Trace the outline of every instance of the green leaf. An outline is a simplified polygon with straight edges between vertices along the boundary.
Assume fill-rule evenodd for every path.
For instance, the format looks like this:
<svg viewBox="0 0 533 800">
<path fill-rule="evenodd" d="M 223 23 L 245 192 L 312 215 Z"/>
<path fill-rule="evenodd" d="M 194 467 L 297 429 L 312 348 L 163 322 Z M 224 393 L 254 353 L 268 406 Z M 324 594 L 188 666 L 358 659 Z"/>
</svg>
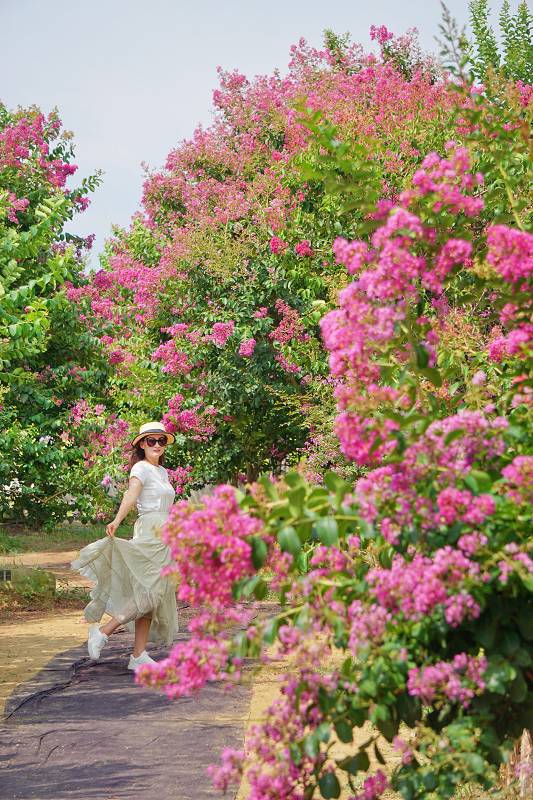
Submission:
<svg viewBox="0 0 533 800">
<path fill-rule="evenodd" d="M 351 726 L 346 720 L 342 719 L 337 721 L 334 725 L 335 731 L 340 741 L 344 743 L 349 743 L 353 741 L 353 730 Z"/>
<path fill-rule="evenodd" d="M 286 484 L 291 488 L 296 488 L 304 485 L 304 480 L 302 476 L 298 472 L 294 471 L 290 471 L 285 473 L 283 477 Z"/>
<path fill-rule="evenodd" d="M 278 543 L 282 551 L 288 552 L 294 556 L 297 556 L 301 548 L 301 543 L 295 529 L 291 526 L 287 526 L 280 530 L 277 536 Z"/>
<path fill-rule="evenodd" d="M 275 641 L 280 624 L 280 622 L 277 618 L 273 618 L 267 622 L 263 630 L 263 641 L 267 644 L 271 644 Z"/>
<path fill-rule="evenodd" d="M 485 761 L 479 754 L 475 753 L 464 753 L 463 757 L 465 761 L 475 774 L 482 775 L 485 771 L 487 766 Z"/>
<path fill-rule="evenodd" d="M 492 486 L 492 481 L 490 477 L 486 472 L 476 469 L 472 469 L 469 474 L 474 478 L 481 492 L 489 492 Z"/>
<path fill-rule="evenodd" d="M 320 741 L 315 731 L 304 739 L 303 745 L 303 749 L 305 753 L 310 759 L 314 760 L 318 756 L 320 749 Z"/>
<path fill-rule="evenodd" d="M 267 596 L 268 592 L 268 586 L 264 580 L 260 579 L 256 585 L 254 589 L 254 595 L 257 600 L 261 601 Z"/>
<path fill-rule="evenodd" d="M 414 346 L 414 349 L 416 357 L 416 363 L 419 369 L 423 369 L 427 368 L 429 361 L 429 354 L 426 348 L 420 343 L 416 343 Z"/>
<path fill-rule="evenodd" d="M 264 564 L 266 560 L 268 552 L 266 542 L 259 536 L 253 536 L 250 542 L 252 549 L 252 561 L 253 565 L 256 569 L 260 569 Z"/>
<path fill-rule="evenodd" d="M 522 703 L 526 700 L 528 693 L 528 687 L 521 670 L 517 670 L 517 675 L 510 688 L 510 698 L 513 703 Z"/>
<path fill-rule="evenodd" d="M 434 386 L 439 387 L 442 385 L 442 380 L 441 376 L 439 372 L 436 368 L 424 368 L 419 370 L 420 374 L 421 374 L 431 382 Z"/>
<path fill-rule="evenodd" d="M 475 639 L 485 648 L 490 648 L 493 646 L 496 636 L 497 626 L 497 622 L 494 616 L 490 616 L 486 615 L 476 626 L 475 631 Z"/>
<path fill-rule="evenodd" d="M 488 691 L 494 692 L 498 694 L 505 694 L 509 688 L 509 684 L 516 678 L 516 671 L 511 664 L 500 656 L 495 656 L 489 659 L 489 665 L 483 676 Z"/>
<path fill-rule="evenodd" d="M 270 500 L 274 500 L 278 499 L 278 493 L 275 487 L 270 479 L 266 476 L 261 476 L 258 481 L 258 482 L 264 489 L 267 495 Z"/>
<path fill-rule="evenodd" d="M 335 774 L 331 772 L 328 772 L 319 779 L 319 786 L 322 796 L 326 800 L 333 798 L 339 798 L 341 789 L 339 782 Z"/>
<path fill-rule="evenodd" d="M 518 626 L 523 637 L 528 641 L 533 640 L 533 609 L 526 607 L 521 613 L 518 619 Z"/>
<path fill-rule="evenodd" d="M 393 720 L 387 719 L 389 720 L 379 720 L 377 723 L 377 727 L 380 732 L 387 741 L 391 742 L 398 732 L 398 724 Z"/>
<path fill-rule="evenodd" d="M 387 763 L 386 762 L 376 742 L 375 742 L 373 746 L 374 748 L 374 752 L 376 759 L 380 764 L 384 765 Z"/>
<path fill-rule="evenodd" d="M 293 489 L 287 493 L 289 508 L 290 512 L 295 516 L 299 516 L 302 514 L 306 491 L 305 486 L 300 486 L 300 487 Z"/>
<path fill-rule="evenodd" d="M 327 546 L 331 546 L 337 544 L 339 540 L 338 533 L 338 525 L 336 520 L 331 517 L 323 517 L 314 523 L 313 528 L 322 543 Z"/>
<path fill-rule="evenodd" d="M 345 494 L 353 489 L 352 485 L 341 477 L 336 473 L 332 471 L 327 471 L 324 476 L 324 483 L 330 491 L 336 494 Z"/>
<path fill-rule="evenodd" d="M 359 771 L 366 771 L 370 764 L 368 755 L 365 750 L 360 750 L 356 755 L 345 758 L 337 762 L 338 765 L 342 770 L 354 775 Z"/>
</svg>

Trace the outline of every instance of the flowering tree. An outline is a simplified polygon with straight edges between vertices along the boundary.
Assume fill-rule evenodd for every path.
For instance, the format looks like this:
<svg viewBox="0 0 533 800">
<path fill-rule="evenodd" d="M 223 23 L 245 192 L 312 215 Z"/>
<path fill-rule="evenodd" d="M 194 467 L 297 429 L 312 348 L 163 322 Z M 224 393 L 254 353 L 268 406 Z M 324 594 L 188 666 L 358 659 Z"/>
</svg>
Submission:
<svg viewBox="0 0 533 800">
<path fill-rule="evenodd" d="M 276 471 L 307 453 L 306 471 L 319 481 L 324 465 L 338 464 L 346 474 L 354 471 L 342 458 L 331 434 L 328 418 L 334 415 L 326 357 L 320 340 L 319 319 L 332 304 L 339 285 L 346 281 L 343 267 L 331 256 L 331 242 L 337 233 L 352 235 L 364 212 L 363 203 L 397 193 L 415 168 L 420 152 L 443 146 L 452 123 L 454 95 L 433 62 L 418 53 L 413 35 L 397 40 L 380 27 L 371 32 L 383 51 L 379 57 L 328 33 L 322 50 L 312 49 L 302 40 L 292 51 L 288 74 L 263 76 L 250 81 L 238 72 L 220 73 L 220 86 L 214 93 L 215 121 L 170 152 L 164 169 L 146 176 L 142 213 L 136 216 L 129 231 L 118 231 L 106 247 L 101 270 L 83 286 L 70 288 L 68 298 L 79 304 L 87 326 L 98 335 L 115 373 L 102 421 L 112 413 L 134 425 L 148 417 L 162 418 L 178 438 L 170 457 L 182 469 L 189 467 L 190 485 L 255 479 L 260 472 Z M 310 114 L 326 114 L 348 148 L 342 163 L 335 164 L 326 180 L 321 143 L 314 139 L 298 108 L 304 99 Z M 347 180 L 352 182 L 351 203 L 361 208 L 348 214 L 348 201 L 339 191 Z"/>
<path fill-rule="evenodd" d="M 24 515 L 47 519 L 57 514 L 62 518 L 67 510 L 60 497 L 68 494 L 65 475 L 68 465 L 79 460 L 79 452 L 69 452 L 59 438 L 63 425 L 61 408 L 93 388 L 104 375 L 104 362 L 94 351 L 91 340 L 61 289 L 66 280 L 78 281 L 83 264 L 82 253 L 92 242 L 63 232 L 64 224 L 89 205 L 88 194 L 97 186 L 97 176 L 84 180 L 79 188 L 71 190 L 66 187 L 67 179 L 76 171 L 69 134 L 61 133 L 61 122 L 55 113 L 45 116 L 35 108 L 13 112 L 0 104 L 0 429 L 0 446 L 3 456 L 0 466 L 0 518 L 17 519 Z"/>
<path fill-rule="evenodd" d="M 265 720 L 250 731 L 244 752 L 226 750 L 212 776 L 222 790 L 246 774 L 252 799 L 339 797 L 344 786 L 357 798 L 376 798 L 390 786 L 406 798 L 449 797 L 467 780 L 489 788 L 497 779 L 497 769 L 523 728 L 533 726 L 532 612 L 533 570 L 530 532 L 533 466 L 531 453 L 533 236 L 525 230 L 527 177 L 511 169 L 498 148 L 481 154 L 489 170 L 498 169 L 510 204 L 501 210 L 514 224 L 494 223 L 496 193 L 475 168 L 468 148 L 450 140 L 441 153 L 429 153 L 395 200 L 380 201 L 361 229 L 371 237 L 335 238 L 334 257 L 354 279 L 339 294 L 339 305 L 321 320 L 338 407 L 336 430 L 344 455 L 366 472 L 353 483 L 327 472 L 321 486 L 308 483 L 297 471 L 259 480 L 243 492 L 222 485 L 200 504 L 177 503 L 163 533 L 171 548 L 180 597 L 202 610 L 191 626 L 192 640 L 177 645 L 166 660 L 137 672 L 140 683 L 164 688 L 170 697 L 191 694 L 211 679 L 237 679 L 246 657 L 290 657 L 290 671 Z M 468 90 L 457 104 L 466 141 L 475 142 L 486 124 L 503 139 L 516 122 L 527 124 L 529 108 L 514 102 L 512 86 L 505 107 Z M 321 144 L 323 175 L 338 181 L 338 141 L 328 127 L 311 120 Z M 265 597 L 269 589 L 279 594 L 282 610 L 266 619 L 250 618 L 248 599 Z M 395 772 L 386 771 L 380 742 L 391 741 L 399 757 Z M 238 634 L 227 626 L 232 619 L 245 626 Z"/>
</svg>

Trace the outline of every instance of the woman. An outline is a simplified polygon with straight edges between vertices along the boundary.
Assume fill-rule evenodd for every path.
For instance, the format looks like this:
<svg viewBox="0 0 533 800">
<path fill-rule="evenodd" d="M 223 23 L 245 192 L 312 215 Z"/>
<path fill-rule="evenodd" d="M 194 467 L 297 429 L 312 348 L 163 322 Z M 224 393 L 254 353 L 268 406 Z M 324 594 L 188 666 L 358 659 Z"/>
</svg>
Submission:
<svg viewBox="0 0 533 800">
<path fill-rule="evenodd" d="M 112 618 L 102 626 L 95 625 L 89 630 L 88 649 L 90 658 L 97 660 L 110 635 L 120 626 L 126 624 L 135 634 L 134 646 L 127 668 L 133 670 L 141 664 L 157 663 L 146 653 L 147 640 L 170 645 L 178 624 L 174 584 L 171 577 L 161 577 L 161 569 L 170 562 L 169 549 L 157 535 L 174 500 L 175 494 L 162 463 L 166 446 L 175 440 L 158 421 L 143 424 L 132 443 L 129 486 L 125 493 L 115 518 L 106 528 L 107 537 L 93 542 L 81 550 L 78 559 L 72 563 L 72 567 L 97 583 L 91 592 L 91 601 L 84 610 L 86 621 L 98 623 L 106 611 Z M 121 522 L 136 504 L 138 515 L 132 540 L 115 539 L 115 533 Z"/>
</svg>

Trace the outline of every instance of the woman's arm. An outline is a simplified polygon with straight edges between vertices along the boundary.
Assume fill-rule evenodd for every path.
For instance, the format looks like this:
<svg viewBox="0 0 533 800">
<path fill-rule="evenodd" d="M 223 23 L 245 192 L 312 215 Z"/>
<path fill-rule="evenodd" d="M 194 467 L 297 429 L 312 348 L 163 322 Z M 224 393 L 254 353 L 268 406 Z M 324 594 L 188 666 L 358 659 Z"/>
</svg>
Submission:
<svg viewBox="0 0 533 800">
<path fill-rule="evenodd" d="M 131 477 L 129 481 L 129 485 L 124 495 L 118 511 L 113 521 L 106 526 L 106 534 L 109 536 L 114 536 L 117 529 L 122 521 L 132 509 L 135 505 L 142 490 L 142 483 L 137 477 Z"/>
</svg>

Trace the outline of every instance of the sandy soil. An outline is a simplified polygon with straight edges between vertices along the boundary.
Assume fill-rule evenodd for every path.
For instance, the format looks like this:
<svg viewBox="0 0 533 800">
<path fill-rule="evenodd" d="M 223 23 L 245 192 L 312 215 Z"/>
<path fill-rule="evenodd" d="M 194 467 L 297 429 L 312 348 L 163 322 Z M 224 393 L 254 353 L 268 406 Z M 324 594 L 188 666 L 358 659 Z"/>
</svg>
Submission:
<svg viewBox="0 0 533 800">
<path fill-rule="evenodd" d="M 34 676 L 58 653 L 78 645 L 87 638 L 88 628 L 81 610 L 69 610 L 61 611 L 55 610 L 37 612 L 33 611 L 19 612 L 11 619 L 0 624 L 0 713 L 2 715 L 6 699 L 19 684 Z M 78 554 L 77 550 L 59 552 L 49 551 L 0 556 L 0 567 L 15 565 L 42 567 L 54 573 L 61 584 L 71 587 L 90 587 L 91 583 L 70 568 L 70 563 Z"/>
<path fill-rule="evenodd" d="M 81 610 L 61 613 L 54 611 L 42 613 L 29 612 L 15 621 L 1 624 L 0 629 L 0 714 L 3 714 L 5 702 L 17 685 L 33 677 L 57 654 L 82 643 L 87 637 L 87 626 Z"/>
<path fill-rule="evenodd" d="M 48 612 L 27 612 L 17 614 L 15 619 L 0 624 L 0 713 L 2 715 L 6 699 L 18 685 L 34 676 L 57 654 L 78 645 L 87 639 L 87 627 L 81 610 L 60 612 L 55 610 Z M 282 675 L 289 671 L 287 662 L 279 661 L 262 668 L 254 675 L 252 696 L 245 730 L 261 721 L 266 710 L 279 693 Z M 54 552 L 50 551 L 0 557 L 0 567 L 18 563 L 28 566 L 41 566 L 53 572 L 60 581 L 70 586 L 91 586 L 90 582 L 71 570 L 70 563 L 76 556 L 78 551 Z M 372 731 L 368 725 L 354 731 L 355 736 L 353 745 L 336 744 L 334 754 L 337 759 L 354 753 L 358 744 L 367 740 Z M 387 741 L 380 740 L 379 745 L 389 768 L 399 761 L 398 755 Z M 250 788 L 244 779 L 235 800 L 246 800 Z M 375 768 L 379 765 L 371 759 L 371 765 Z"/>
<path fill-rule="evenodd" d="M 0 556 L 0 567 L 16 565 L 39 567 L 46 569 L 54 573 L 59 581 L 63 584 L 67 584 L 72 587 L 90 587 L 92 583 L 70 568 L 70 563 L 78 556 L 79 550 L 70 550 L 68 551 L 54 551 L 32 552 L 15 555 L 4 555 Z"/>
<path fill-rule="evenodd" d="M 247 733 L 251 726 L 261 722 L 266 711 L 279 694 L 282 678 L 290 669 L 288 662 L 280 660 L 260 669 L 254 676 L 249 715 L 245 725 Z M 359 745 L 367 741 L 376 732 L 370 724 L 366 724 L 361 728 L 354 729 L 354 739 L 352 744 L 344 744 L 336 742 L 332 751 L 333 757 L 337 759 L 343 758 L 356 753 Z M 376 761 L 372 748 L 368 751 L 371 771 L 380 768 L 390 772 L 401 761 L 398 752 L 381 736 L 378 743 L 379 750 L 388 764 L 385 768 Z M 247 800 L 250 788 L 248 783 L 244 777 L 235 800 Z M 346 781 L 341 797 L 345 798 L 352 794 Z"/>
</svg>

